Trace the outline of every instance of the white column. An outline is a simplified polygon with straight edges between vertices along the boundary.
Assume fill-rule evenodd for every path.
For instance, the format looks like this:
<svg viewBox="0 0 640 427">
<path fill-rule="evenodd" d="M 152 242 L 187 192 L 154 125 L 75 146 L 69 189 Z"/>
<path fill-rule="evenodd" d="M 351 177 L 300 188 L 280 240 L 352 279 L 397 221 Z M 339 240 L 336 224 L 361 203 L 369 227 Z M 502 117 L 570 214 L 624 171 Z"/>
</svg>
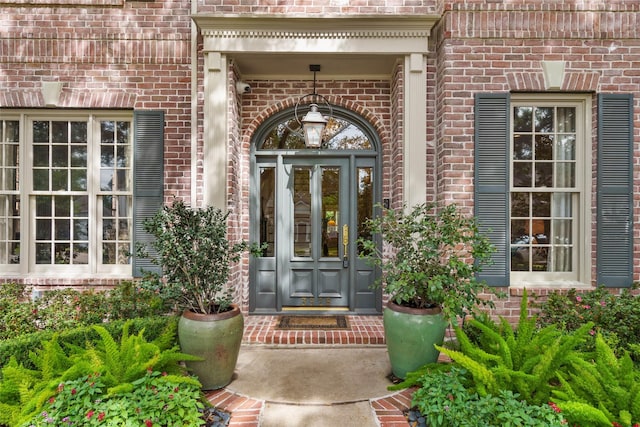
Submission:
<svg viewBox="0 0 640 427">
<path fill-rule="evenodd" d="M 409 207 L 426 202 L 426 98 L 427 94 L 426 81 L 426 58 L 424 54 L 414 53 L 405 57 L 404 92 L 404 139 L 403 143 L 404 153 L 404 171 L 403 186 L 404 202 Z"/>
<path fill-rule="evenodd" d="M 205 206 L 211 205 L 226 211 L 227 207 L 227 156 L 228 122 L 227 57 L 217 52 L 208 52 L 205 57 L 204 96 L 205 96 L 203 111 L 204 115 L 203 132 L 204 143 L 203 150 L 203 202 Z"/>
</svg>

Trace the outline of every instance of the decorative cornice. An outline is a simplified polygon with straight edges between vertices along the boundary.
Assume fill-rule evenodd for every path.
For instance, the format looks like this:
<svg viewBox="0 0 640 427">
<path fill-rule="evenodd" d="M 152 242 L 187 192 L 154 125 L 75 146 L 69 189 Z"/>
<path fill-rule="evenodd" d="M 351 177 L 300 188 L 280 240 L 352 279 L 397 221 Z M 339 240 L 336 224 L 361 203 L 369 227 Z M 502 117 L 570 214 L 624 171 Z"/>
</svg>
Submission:
<svg viewBox="0 0 640 427">
<path fill-rule="evenodd" d="M 198 26 L 204 38 L 204 51 L 234 52 L 343 53 L 360 53 L 400 54 L 410 52 L 427 53 L 430 32 L 440 16 L 432 15 L 364 15 L 319 17 L 256 15 L 221 15 L 197 14 L 192 17 Z"/>
<path fill-rule="evenodd" d="M 257 39 L 264 38 L 295 39 L 344 39 L 367 38 L 425 38 L 429 36 L 429 31 L 416 31 L 412 32 L 402 31 L 390 31 L 386 32 L 380 31 L 335 31 L 331 32 L 299 31 L 296 32 L 280 30 L 271 32 L 265 31 L 258 32 L 249 30 L 242 30 L 232 31 L 226 30 L 204 29 L 201 34 L 206 37 L 239 38 Z"/>
<path fill-rule="evenodd" d="M 405 16 L 351 16 L 316 18 L 304 17 L 278 17 L 258 15 L 244 16 L 233 15 L 215 16 L 204 14 L 192 16 L 204 37 L 261 39 L 266 38 L 289 39 L 341 39 L 364 38 L 425 38 L 429 36 L 431 29 L 440 16 L 433 15 Z"/>
</svg>

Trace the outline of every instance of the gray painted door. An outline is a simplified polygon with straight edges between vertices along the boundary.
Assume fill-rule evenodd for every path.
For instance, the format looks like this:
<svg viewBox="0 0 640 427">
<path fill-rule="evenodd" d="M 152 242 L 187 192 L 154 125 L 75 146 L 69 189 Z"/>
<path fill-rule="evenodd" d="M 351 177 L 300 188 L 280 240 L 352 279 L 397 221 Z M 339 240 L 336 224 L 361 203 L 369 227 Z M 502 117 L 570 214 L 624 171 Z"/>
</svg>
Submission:
<svg viewBox="0 0 640 427">
<path fill-rule="evenodd" d="M 280 293 L 283 307 L 318 307 L 333 308 L 349 306 L 349 259 L 351 240 L 350 225 L 354 222 L 349 210 L 349 184 L 350 172 L 348 159 L 304 159 L 290 158 L 284 160 L 282 181 L 285 185 L 282 210 L 283 214 L 279 249 L 277 255 L 281 268 Z"/>
</svg>

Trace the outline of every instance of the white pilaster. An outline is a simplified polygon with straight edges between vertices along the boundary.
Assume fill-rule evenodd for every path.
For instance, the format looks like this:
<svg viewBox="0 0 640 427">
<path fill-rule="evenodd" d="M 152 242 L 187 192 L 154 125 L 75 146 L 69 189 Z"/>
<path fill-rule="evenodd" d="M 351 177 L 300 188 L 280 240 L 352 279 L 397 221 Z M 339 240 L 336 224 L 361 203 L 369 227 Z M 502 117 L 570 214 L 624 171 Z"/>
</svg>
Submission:
<svg viewBox="0 0 640 427">
<path fill-rule="evenodd" d="M 404 179 L 403 186 L 404 202 L 409 207 L 426 202 L 426 91 L 426 56 L 418 52 L 405 56 L 404 93 L 404 139 L 403 143 L 404 153 Z"/>
<path fill-rule="evenodd" d="M 204 91 L 205 98 L 203 110 L 204 114 L 203 134 L 203 204 L 207 206 L 212 205 L 223 210 L 227 209 L 227 156 L 228 122 L 227 56 L 217 52 L 207 52 L 205 58 L 205 68 Z"/>
</svg>

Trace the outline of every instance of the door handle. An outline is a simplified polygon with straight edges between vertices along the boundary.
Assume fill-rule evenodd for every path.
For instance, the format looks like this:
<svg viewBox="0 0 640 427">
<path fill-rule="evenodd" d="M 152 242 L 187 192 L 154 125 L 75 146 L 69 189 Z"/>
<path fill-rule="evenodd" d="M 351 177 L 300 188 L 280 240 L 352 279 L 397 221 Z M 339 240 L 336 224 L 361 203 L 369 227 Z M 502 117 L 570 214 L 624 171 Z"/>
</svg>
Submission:
<svg viewBox="0 0 640 427">
<path fill-rule="evenodd" d="M 343 268 L 347 268 L 349 264 L 348 254 L 349 234 L 349 226 L 346 224 L 344 224 L 342 230 L 343 255 Z"/>
</svg>

